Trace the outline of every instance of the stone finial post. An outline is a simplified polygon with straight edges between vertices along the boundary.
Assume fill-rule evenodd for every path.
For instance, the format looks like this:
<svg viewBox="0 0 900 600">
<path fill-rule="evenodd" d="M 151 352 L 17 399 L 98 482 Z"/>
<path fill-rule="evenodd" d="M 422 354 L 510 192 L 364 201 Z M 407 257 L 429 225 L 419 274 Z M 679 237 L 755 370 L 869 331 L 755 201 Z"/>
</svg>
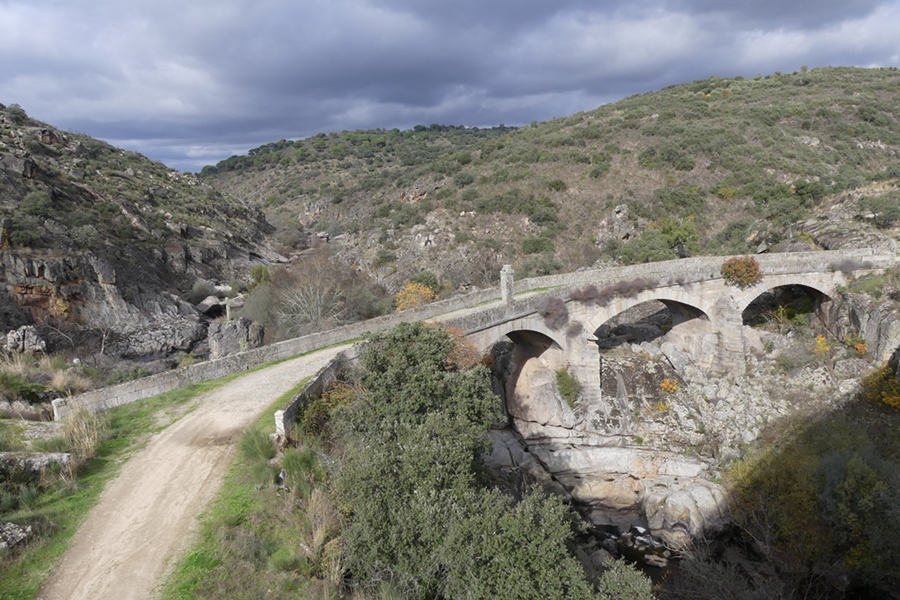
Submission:
<svg viewBox="0 0 900 600">
<path fill-rule="evenodd" d="M 513 303 L 514 299 L 514 271 L 511 265 L 503 265 L 500 274 L 501 296 L 503 304 L 509 305 Z"/>
</svg>

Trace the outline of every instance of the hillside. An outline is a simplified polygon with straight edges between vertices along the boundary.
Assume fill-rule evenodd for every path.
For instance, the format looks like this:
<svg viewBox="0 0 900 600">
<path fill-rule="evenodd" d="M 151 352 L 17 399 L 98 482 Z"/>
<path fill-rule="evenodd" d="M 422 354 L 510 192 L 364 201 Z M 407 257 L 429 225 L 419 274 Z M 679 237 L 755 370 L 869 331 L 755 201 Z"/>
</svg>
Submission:
<svg viewBox="0 0 900 600">
<path fill-rule="evenodd" d="M 257 209 L 222 194 L 188 174 L 181 174 L 135 153 L 124 151 L 84 135 L 62 131 L 29 118 L 21 106 L 0 107 L 0 334 L 23 325 L 41 324 L 45 335 L 55 334 L 57 343 L 51 350 L 89 346 L 96 341 L 113 342 L 97 348 L 98 352 L 146 358 L 167 356 L 177 351 L 189 351 L 206 336 L 199 314 L 184 301 L 198 279 L 221 283 L 248 278 L 250 265 L 272 255 L 262 245 L 271 228 Z"/>
<path fill-rule="evenodd" d="M 486 284 L 507 261 L 523 274 L 540 274 L 589 266 L 602 258 L 631 263 L 705 253 L 740 253 L 767 249 L 786 241 L 803 241 L 798 247 L 840 247 L 849 237 L 867 244 L 893 244 L 871 226 L 889 227 L 896 218 L 900 99 L 900 73 L 895 69 L 822 68 L 793 73 L 729 79 L 715 77 L 636 96 L 590 111 L 522 128 L 472 129 L 421 125 L 410 131 L 382 130 L 320 134 L 309 139 L 271 143 L 202 170 L 200 180 L 263 209 L 285 251 L 304 247 L 309 233 L 344 234 L 341 256 L 396 289 L 415 272 L 427 267 L 457 287 Z M 803 221 L 826 216 L 834 222 L 803 226 Z"/>
</svg>

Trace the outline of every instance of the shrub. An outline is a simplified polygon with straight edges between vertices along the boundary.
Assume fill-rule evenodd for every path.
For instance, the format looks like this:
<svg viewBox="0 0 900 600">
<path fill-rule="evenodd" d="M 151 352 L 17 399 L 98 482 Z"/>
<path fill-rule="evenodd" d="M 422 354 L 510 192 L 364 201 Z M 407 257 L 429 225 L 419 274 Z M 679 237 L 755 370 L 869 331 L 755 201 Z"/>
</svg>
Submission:
<svg viewBox="0 0 900 600">
<path fill-rule="evenodd" d="M 600 290 L 594 284 L 590 284 L 584 287 L 576 289 L 570 293 L 569 298 L 572 300 L 583 302 L 590 302 L 598 300 L 601 296 Z"/>
<path fill-rule="evenodd" d="M 598 587 L 602 598 L 621 600 L 653 600 L 654 597 L 651 580 L 635 567 L 622 559 L 611 561 L 605 565 L 599 581 Z"/>
<path fill-rule="evenodd" d="M 255 265 L 250 269 L 251 287 L 252 289 L 259 285 L 269 283 L 271 279 L 271 274 L 268 267 L 264 265 Z"/>
<path fill-rule="evenodd" d="M 433 302 L 436 298 L 435 293 L 428 287 L 421 283 L 409 281 L 395 297 L 395 306 L 397 311 L 420 307 Z"/>
<path fill-rule="evenodd" d="M 666 378 L 660 383 L 660 389 L 667 393 L 674 393 L 678 390 L 679 386 L 678 380 L 674 379 Z"/>
<path fill-rule="evenodd" d="M 679 258 L 665 237 L 659 230 L 650 228 L 644 231 L 637 238 L 618 248 L 618 257 L 627 265 L 664 261 Z M 610 250 L 616 251 L 612 247 Z"/>
<path fill-rule="evenodd" d="M 721 265 L 720 272 L 727 283 L 742 288 L 750 287 L 760 282 L 763 276 L 759 263 L 754 257 L 746 256 L 742 257 L 734 257 L 727 260 Z"/>
<path fill-rule="evenodd" d="M 338 409 L 350 405 L 360 394 L 360 390 L 346 383 L 334 382 L 318 397 L 306 403 L 298 417 L 301 432 L 305 435 L 327 440 L 331 438 L 330 424 Z"/>
<path fill-rule="evenodd" d="M 378 250 L 373 266 L 377 268 L 391 263 L 396 262 L 397 258 L 395 253 L 383 248 Z"/>
<path fill-rule="evenodd" d="M 554 191 L 561 192 L 567 190 L 567 184 L 563 180 L 559 179 L 552 179 L 547 181 L 546 185 L 549 190 Z"/>
<path fill-rule="evenodd" d="M 893 226 L 900 218 L 900 195 L 896 194 L 888 194 L 888 195 L 876 197 L 868 197 L 861 199 L 859 203 L 860 209 L 872 214 L 875 225 L 879 228 L 888 228 Z"/>
<path fill-rule="evenodd" d="M 553 330 L 557 330 L 565 326 L 569 321 L 568 309 L 564 300 L 557 296 L 547 296 L 540 301 L 537 312 L 543 319 L 545 324 Z"/>
<path fill-rule="evenodd" d="M 427 287 L 436 295 L 440 293 L 442 287 L 436 274 L 431 271 L 425 270 L 409 278 L 409 282 L 421 284 Z"/>
<path fill-rule="evenodd" d="M 552 240 L 544 237 L 529 237 L 522 240 L 522 251 L 526 254 L 536 254 L 551 253 L 555 251 L 555 247 Z"/>
<path fill-rule="evenodd" d="M 45 191 L 34 191 L 27 194 L 20 204 L 20 209 L 27 214 L 40 218 L 48 218 L 52 216 L 54 212 L 50 194 Z"/>
<path fill-rule="evenodd" d="M 900 409 L 900 381 L 890 366 L 886 365 L 868 374 L 861 382 L 863 398 L 868 401 L 881 403 L 892 407 L 896 409 Z"/>
<path fill-rule="evenodd" d="M 824 355 L 831 351 L 831 347 L 825 335 L 817 335 L 815 339 L 815 344 L 812 350 L 814 354 L 819 355 Z"/>
</svg>

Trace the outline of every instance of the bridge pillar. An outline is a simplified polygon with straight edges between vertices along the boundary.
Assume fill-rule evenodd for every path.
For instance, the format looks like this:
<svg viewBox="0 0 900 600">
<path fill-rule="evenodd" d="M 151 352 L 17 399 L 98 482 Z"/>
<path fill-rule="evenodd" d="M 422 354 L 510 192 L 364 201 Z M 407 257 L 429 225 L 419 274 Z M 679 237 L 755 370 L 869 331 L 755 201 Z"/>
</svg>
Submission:
<svg viewBox="0 0 900 600">
<path fill-rule="evenodd" d="M 578 380 L 582 385 L 581 391 L 582 401 L 592 404 L 599 404 L 601 400 L 601 372 L 600 353 L 594 337 L 590 335 L 585 337 L 579 336 L 569 338 L 566 350 L 566 358 L 568 362 L 569 370 Z"/>
<path fill-rule="evenodd" d="M 514 299 L 514 271 L 511 265 L 503 265 L 503 266 L 500 272 L 501 297 L 504 305 L 509 305 L 513 303 Z"/>
<path fill-rule="evenodd" d="M 733 296 L 727 290 L 719 298 L 710 317 L 719 338 L 717 357 L 713 367 L 722 371 L 743 375 L 746 365 L 745 361 L 742 314 Z"/>
</svg>

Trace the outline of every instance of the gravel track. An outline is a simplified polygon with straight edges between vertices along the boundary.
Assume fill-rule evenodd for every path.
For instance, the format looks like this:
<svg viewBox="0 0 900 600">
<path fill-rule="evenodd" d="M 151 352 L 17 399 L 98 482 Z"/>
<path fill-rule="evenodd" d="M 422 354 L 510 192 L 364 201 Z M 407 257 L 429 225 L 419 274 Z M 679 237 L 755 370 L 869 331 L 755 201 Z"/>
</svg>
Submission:
<svg viewBox="0 0 900 600">
<path fill-rule="evenodd" d="M 305 377 L 312 375 L 343 348 L 330 348 L 242 376 L 198 398 L 196 408 L 153 437 L 146 446 L 123 465 L 120 474 L 106 486 L 98 504 L 81 527 L 38 597 L 43 600 L 121 600 L 153 598 L 158 596 L 161 583 L 180 551 L 188 545 L 196 530 L 196 519 L 219 490 L 225 473 L 233 459 L 241 432 L 278 398 Z"/>
</svg>

